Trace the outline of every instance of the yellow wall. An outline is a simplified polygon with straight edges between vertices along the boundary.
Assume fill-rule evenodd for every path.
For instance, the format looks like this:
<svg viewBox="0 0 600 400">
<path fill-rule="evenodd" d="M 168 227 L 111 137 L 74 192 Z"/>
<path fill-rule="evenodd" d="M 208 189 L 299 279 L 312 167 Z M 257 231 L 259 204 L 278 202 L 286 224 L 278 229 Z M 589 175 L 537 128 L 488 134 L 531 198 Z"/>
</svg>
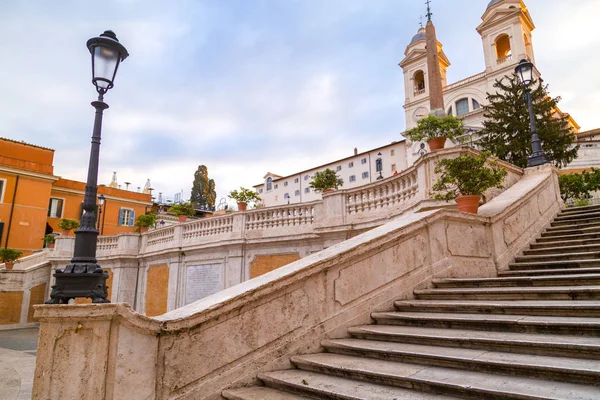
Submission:
<svg viewBox="0 0 600 400">
<path fill-rule="evenodd" d="M 293 253 L 291 254 L 263 255 L 257 255 L 250 265 L 250 277 L 254 278 L 276 269 L 292 262 L 300 259 L 299 253 Z"/>
<path fill-rule="evenodd" d="M 145 312 L 147 316 L 154 316 L 163 314 L 167 312 L 168 289 L 169 277 L 169 269 L 167 264 L 150 266 L 147 273 L 146 295 Z"/>
<path fill-rule="evenodd" d="M 14 291 L 10 292 L 0 292 L 0 325 L 11 324 L 16 324 L 20 323 L 20 317 L 22 304 L 23 292 L 21 291 Z"/>
</svg>

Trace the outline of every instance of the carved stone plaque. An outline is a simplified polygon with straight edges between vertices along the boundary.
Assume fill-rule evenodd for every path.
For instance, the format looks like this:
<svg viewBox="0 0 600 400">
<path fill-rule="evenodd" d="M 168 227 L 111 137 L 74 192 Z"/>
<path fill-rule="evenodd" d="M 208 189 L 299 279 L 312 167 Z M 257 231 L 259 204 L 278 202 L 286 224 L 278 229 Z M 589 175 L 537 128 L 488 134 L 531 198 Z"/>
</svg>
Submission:
<svg viewBox="0 0 600 400">
<path fill-rule="evenodd" d="M 187 267 L 186 282 L 186 288 L 185 305 L 213 294 L 223 289 L 223 269 L 222 264 L 203 264 L 205 265 L 191 266 Z"/>
</svg>

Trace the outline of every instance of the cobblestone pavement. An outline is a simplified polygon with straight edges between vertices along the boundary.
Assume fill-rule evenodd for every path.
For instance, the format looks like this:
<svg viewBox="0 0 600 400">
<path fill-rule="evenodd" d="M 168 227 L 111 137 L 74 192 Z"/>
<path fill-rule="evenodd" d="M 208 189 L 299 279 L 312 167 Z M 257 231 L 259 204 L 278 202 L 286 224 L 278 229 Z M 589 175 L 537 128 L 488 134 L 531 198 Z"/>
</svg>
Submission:
<svg viewBox="0 0 600 400">
<path fill-rule="evenodd" d="M 28 329 L 8 330 L 0 331 L 0 400 L 31 400 L 32 386 L 35 367 L 36 354 L 38 334 L 38 328 L 26 328 Z"/>
</svg>

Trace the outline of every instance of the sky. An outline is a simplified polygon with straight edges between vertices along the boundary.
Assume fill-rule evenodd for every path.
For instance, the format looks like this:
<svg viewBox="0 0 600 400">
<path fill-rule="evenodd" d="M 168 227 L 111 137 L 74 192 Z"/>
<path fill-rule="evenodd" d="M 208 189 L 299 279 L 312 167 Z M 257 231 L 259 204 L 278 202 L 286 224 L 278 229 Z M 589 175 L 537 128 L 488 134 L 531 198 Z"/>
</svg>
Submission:
<svg viewBox="0 0 600 400">
<path fill-rule="evenodd" d="M 109 0 L 98 2 L 81 0 L 1 0 L 0 5 L 0 131 L 0 136 L 55 149 L 54 175 L 81 181 L 86 179 L 94 111 L 90 104 L 97 95 L 91 81 L 91 60 L 85 41 L 111 28 L 130 53 L 119 69 L 114 88 L 104 96 L 110 108 L 105 110 L 100 161 L 99 184 L 108 184 L 115 170 L 120 184 L 130 181 L 133 191 L 150 179 L 155 192 L 171 197 L 180 191 L 189 199 L 194 172 L 203 163 L 216 183 L 218 202 L 234 189 L 260 184 L 266 172 L 287 175 L 351 155 L 355 146 L 362 152 L 400 139 L 405 127 L 403 74 L 398 64 L 425 11 L 424 0 Z M 560 108 L 574 117 L 584 130 L 600 127 L 600 75 L 594 72 L 600 60 L 599 0 L 529 0 L 525 2 L 536 25 L 532 38 L 537 65 L 552 96 L 561 96 Z M 447 71 L 449 84 L 484 70 L 481 39 L 475 30 L 489 0 L 432 0 L 433 17 L 439 40 L 452 64 Z"/>
</svg>

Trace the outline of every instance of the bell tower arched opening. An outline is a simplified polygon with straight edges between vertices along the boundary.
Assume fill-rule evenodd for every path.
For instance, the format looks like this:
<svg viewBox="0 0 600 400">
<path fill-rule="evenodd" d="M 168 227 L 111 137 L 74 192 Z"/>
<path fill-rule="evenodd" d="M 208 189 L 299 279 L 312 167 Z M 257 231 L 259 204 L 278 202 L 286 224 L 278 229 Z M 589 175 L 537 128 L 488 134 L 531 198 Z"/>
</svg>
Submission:
<svg viewBox="0 0 600 400">
<path fill-rule="evenodd" d="M 496 51 L 496 55 L 498 64 L 504 63 L 502 62 L 509 61 L 512 57 L 512 52 L 510 40 L 509 36 L 506 34 L 502 34 L 496 38 L 495 43 L 494 41 Z"/>
<path fill-rule="evenodd" d="M 414 84 L 414 91 L 415 95 L 417 95 L 425 93 L 425 78 L 423 70 L 419 70 L 414 74 L 413 78 Z"/>
</svg>

